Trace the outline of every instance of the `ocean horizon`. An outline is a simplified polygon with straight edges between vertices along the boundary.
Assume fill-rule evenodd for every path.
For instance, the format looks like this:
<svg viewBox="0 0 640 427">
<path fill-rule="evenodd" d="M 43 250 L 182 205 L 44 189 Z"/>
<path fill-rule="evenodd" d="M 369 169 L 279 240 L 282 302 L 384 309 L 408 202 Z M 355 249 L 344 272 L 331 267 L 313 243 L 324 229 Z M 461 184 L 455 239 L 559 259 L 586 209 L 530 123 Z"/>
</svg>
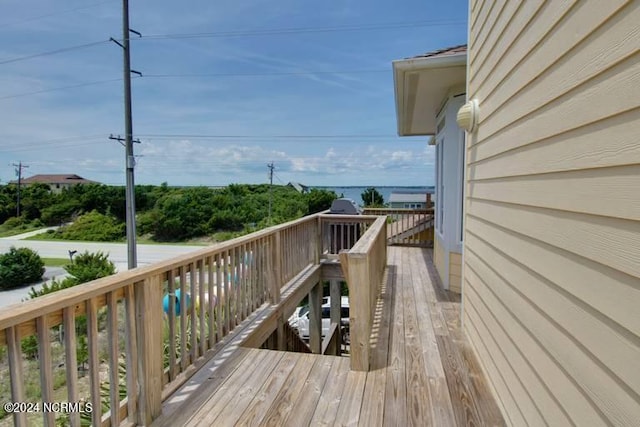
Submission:
<svg viewBox="0 0 640 427">
<path fill-rule="evenodd" d="M 353 199 L 357 204 L 362 205 L 363 203 L 361 195 L 367 188 L 374 187 L 383 197 L 385 203 L 388 203 L 391 193 L 396 192 L 403 192 L 412 191 L 433 193 L 435 188 L 434 186 L 310 186 L 309 188 L 319 189 L 333 191 L 340 197 L 343 197 Z"/>
</svg>

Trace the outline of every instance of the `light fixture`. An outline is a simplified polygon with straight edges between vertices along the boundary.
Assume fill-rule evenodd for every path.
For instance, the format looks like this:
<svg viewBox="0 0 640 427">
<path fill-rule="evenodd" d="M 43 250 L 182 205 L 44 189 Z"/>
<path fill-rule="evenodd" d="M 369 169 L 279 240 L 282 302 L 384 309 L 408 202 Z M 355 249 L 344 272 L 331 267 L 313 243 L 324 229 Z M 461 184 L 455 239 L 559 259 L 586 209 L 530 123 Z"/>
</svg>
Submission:
<svg viewBox="0 0 640 427">
<path fill-rule="evenodd" d="M 456 120 L 460 128 L 461 128 L 470 133 L 476 130 L 478 119 L 479 109 L 478 105 L 478 101 L 474 99 L 469 101 L 462 106 L 458 111 Z"/>
</svg>

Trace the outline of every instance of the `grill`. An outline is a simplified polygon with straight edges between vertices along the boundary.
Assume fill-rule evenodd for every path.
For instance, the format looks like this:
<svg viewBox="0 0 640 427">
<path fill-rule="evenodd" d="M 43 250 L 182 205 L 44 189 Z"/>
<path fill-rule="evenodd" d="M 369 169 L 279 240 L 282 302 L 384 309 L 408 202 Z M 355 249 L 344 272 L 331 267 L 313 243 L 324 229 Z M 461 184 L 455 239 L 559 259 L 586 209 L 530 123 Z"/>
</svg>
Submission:
<svg viewBox="0 0 640 427">
<path fill-rule="evenodd" d="M 344 198 L 334 200 L 331 206 L 329 213 L 331 214 L 354 215 L 362 215 L 362 209 L 356 205 L 356 203 L 352 199 Z"/>
</svg>

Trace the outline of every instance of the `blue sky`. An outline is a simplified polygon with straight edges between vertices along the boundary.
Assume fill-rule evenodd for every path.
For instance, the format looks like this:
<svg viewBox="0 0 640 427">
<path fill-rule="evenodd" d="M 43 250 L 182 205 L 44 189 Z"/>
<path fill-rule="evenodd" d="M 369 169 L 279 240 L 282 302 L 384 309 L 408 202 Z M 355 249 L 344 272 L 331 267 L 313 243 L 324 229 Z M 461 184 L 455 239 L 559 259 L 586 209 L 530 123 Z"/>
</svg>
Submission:
<svg viewBox="0 0 640 427">
<path fill-rule="evenodd" d="M 133 134 L 143 142 L 134 146 L 137 157 L 136 184 L 221 185 L 237 182 L 267 182 L 267 162 L 276 163 L 275 183 L 296 181 L 311 185 L 432 185 L 434 152 L 424 138 L 397 138 L 391 61 L 466 42 L 467 0 L 429 1 L 338 0 L 322 2 L 284 0 L 150 1 L 130 0 L 131 28 L 143 33 L 143 38 L 131 41 L 132 68 L 144 74 L 133 80 Z M 124 184 L 124 148 L 107 136 L 123 133 L 122 51 L 108 37 L 121 38 L 121 2 L 114 0 L 3 0 L 0 10 L 0 177 L 3 183 L 16 178 L 11 163 L 21 161 L 30 166 L 24 174 L 73 173 L 108 184 Z M 32 55 L 94 42 L 91 46 L 25 59 Z"/>
</svg>

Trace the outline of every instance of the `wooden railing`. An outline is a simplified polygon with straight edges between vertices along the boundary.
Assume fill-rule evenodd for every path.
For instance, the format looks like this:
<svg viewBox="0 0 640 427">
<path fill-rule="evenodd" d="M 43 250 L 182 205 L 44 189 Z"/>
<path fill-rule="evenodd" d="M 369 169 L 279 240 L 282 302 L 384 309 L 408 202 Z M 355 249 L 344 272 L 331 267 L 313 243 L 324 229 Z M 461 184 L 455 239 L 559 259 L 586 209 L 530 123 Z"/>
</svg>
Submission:
<svg viewBox="0 0 640 427">
<path fill-rule="evenodd" d="M 61 424 L 76 426 L 88 423 L 98 426 L 147 425 L 161 414 L 163 401 L 183 384 L 221 348 L 236 326 L 264 307 L 275 306 L 281 323 L 306 294 L 287 295 L 287 307 L 280 307 L 283 286 L 314 265 L 319 266 L 321 258 L 331 257 L 337 261 L 339 251 L 349 250 L 351 305 L 358 333 L 351 332 L 352 342 L 358 336 L 357 367 L 362 364 L 363 333 L 370 325 L 368 311 L 360 306 L 372 307 L 375 296 L 372 284 L 377 282 L 386 261 L 386 223 L 384 218 L 317 214 L 195 251 L 174 259 L 83 284 L 0 310 L 0 386 L 10 390 L 10 396 L 2 396 L 14 402 L 72 402 L 81 410 L 57 415 L 52 411 L 36 414 L 12 413 L 14 425 L 23 426 L 39 423 L 36 418 L 42 417 L 46 426 Z M 323 344 L 320 340 L 322 284 L 318 276 L 316 285 L 309 291 L 315 331 L 310 342 L 312 350 L 317 353 L 341 347 L 333 336 Z M 331 284 L 333 324 L 340 321 L 340 285 L 336 282 Z"/>
<path fill-rule="evenodd" d="M 347 250 L 353 247 L 361 236 L 365 233 L 369 226 L 376 220 L 376 216 L 366 215 L 338 215 L 329 214 L 321 216 L 322 247 L 321 254 L 337 255 L 343 250 Z"/>
<path fill-rule="evenodd" d="M 366 215 L 387 216 L 388 220 L 387 235 L 389 245 L 399 245 L 428 247 L 433 245 L 433 209 L 398 209 L 376 208 L 366 208 L 363 213 Z"/>
<path fill-rule="evenodd" d="M 0 311 L 0 351 L 6 351 L 8 366 L 0 375 L 11 390 L 10 400 L 17 402 L 89 402 L 93 409 L 85 413 L 93 426 L 115 426 L 125 422 L 134 425 L 147 425 L 160 414 L 162 400 L 186 381 L 205 360 L 208 352 L 259 306 L 266 302 L 279 303 L 282 284 L 319 259 L 320 215 L 313 215 L 213 246 L 158 264 L 125 272 L 28 301 Z M 23 354 L 23 343 L 30 341 L 37 345 L 37 360 L 28 360 Z M 23 412 L 14 412 L 14 425 L 32 425 L 32 420 Z M 81 417 L 76 410 L 60 423 L 80 425 Z M 46 426 L 54 426 L 56 421 L 54 412 L 40 412 Z M 87 364 L 88 377 L 80 377 L 78 367 Z"/>
<path fill-rule="evenodd" d="M 341 252 L 339 256 L 341 265 L 348 283 L 350 300 L 350 353 L 351 370 L 365 371 L 369 370 L 370 341 L 375 307 L 386 266 L 387 252 L 387 224 L 386 217 L 378 217 L 351 249 Z"/>
</svg>

